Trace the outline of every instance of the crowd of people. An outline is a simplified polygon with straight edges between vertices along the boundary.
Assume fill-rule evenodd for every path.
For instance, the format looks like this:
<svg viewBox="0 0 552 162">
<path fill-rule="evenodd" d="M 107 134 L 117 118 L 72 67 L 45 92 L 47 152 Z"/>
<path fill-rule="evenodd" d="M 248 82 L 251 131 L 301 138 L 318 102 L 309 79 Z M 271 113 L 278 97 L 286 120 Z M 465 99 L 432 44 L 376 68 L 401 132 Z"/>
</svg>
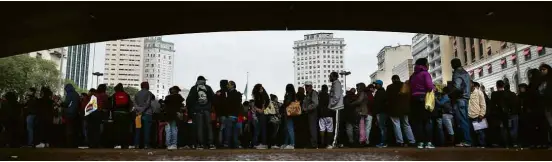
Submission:
<svg viewBox="0 0 552 162">
<path fill-rule="evenodd" d="M 544 64 L 529 72 L 529 84 L 518 84 L 518 93 L 511 92 L 509 83 L 499 80 L 495 83 L 497 90 L 488 96 L 480 84 L 471 80 L 470 75 L 462 67 L 459 59 L 452 59 L 453 77 L 446 85 L 434 84 L 428 70 L 428 59 L 416 59 L 414 73 L 403 83 L 397 74 L 392 77 L 392 84 L 384 88 L 381 79 L 370 84 L 358 83 L 355 88 L 344 91 L 337 72 L 332 72 L 329 79 L 332 85 L 323 85 L 320 91 L 313 89 L 312 82 L 306 82 L 296 89 L 293 84 L 286 85 L 282 103 L 275 94 L 269 94 L 261 84 L 256 84 L 252 91 L 252 100 L 242 101 L 243 94 L 236 90 L 236 82 L 227 80 L 220 80 L 220 90 L 215 91 L 208 85 L 206 78 L 200 75 L 186 98 L 181 97 L 179 86 L 170 88 L 168 96 L 158 100 L 149 90 L 149 85 L 146 81 L 140 85 L 141 89 L 134 97 L 125 92 L 122 84 L 115 85 L 115 94 L 106 94 L 107 85 L 102 84 L 86 93 L 78 94 L 72 84 L 66 84 L 64 98 L 54 95 L 48 87 L 42 87 L 37 95 L 37 89 L 32 88 L 20 98 L 14 91 L 3 94 L 0 110 L 1 138 L 0 144 L 5 147 L 43 147 L 136 149 L 140 148 L 195 149 L 238 148 L 273 149 L 317 148 L 366 147 L 374 146 L 380 148 L 391 146 L 433 149 L 437 146 L 478 147 L 519 147 L 548 148 L 551 141 L 549 137 L 552 124 L 552 86 L 547 86 L 552 80 L 551 66 Z M 88 105 L 94 97 L 98 108 L 90 113 Z M 474 123 L 487 123 L 486 127 L 474 127 Z"/>
</svg>

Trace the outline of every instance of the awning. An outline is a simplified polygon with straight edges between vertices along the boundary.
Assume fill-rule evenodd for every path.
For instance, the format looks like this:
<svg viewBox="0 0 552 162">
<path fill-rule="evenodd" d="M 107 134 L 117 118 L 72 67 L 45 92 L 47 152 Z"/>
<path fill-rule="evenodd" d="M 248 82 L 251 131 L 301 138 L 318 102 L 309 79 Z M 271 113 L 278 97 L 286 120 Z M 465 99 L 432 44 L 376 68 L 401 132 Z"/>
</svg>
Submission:
<svg viewBox="0 0 552 162">
<path fill-rule="evenodd" d="M 516 54 L 512 54 L 510 57 L 510 60 L 512 60 L 516 59 L 517 55 L 516 57 Z"/>
<path fill-rule="evenodd" d="M 502 65 L 506 63 L 506 59 L 501 59 L 501 63 L 500 64 Z"/>
<path fill-rule="evenodd" d="M 481 68 L 477 68 L 476 70 L 475 68 L 475 73 L 479 73 L 481 70 Z"/>
<path fill-rule="evenodd" d="M 524 55 L 526 56 L 530 54 L 530 48 L 526 48 L 525 50 L 524 48 Z"/>
<path fill-rule="evenodd" d="M 543 47 L 541 46 L 537 46 L 537 51 L 539 51 L 539 52 L 543 50 Z"/>
<path fill-rule="evenodd" d="M 468 72 L 470 76 L 471 75 L 473 74 L 473 70 Z"/>
<path fill-rule="evenodd" d="M 487 69 L 491 69 L 492 68 L 492 64 L 488 64 L 486 65 Z"/>
</svg>

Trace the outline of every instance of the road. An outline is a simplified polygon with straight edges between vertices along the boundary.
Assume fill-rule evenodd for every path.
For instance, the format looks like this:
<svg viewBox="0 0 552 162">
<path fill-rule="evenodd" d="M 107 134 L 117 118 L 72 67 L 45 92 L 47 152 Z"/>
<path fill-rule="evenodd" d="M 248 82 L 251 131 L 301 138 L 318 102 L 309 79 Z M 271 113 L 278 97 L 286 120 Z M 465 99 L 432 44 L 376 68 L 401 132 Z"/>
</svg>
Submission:
<svg viewBox="0 0 552 162">
<path fill-rule="evenodd" d="M 522 161 L 541 160 L 548 161 L 552 160 L 552 151 L 546 150 L 527 150 L 505 149 L 488 149 L 466 148 L 439 148 L 432 150 L 423 150 L 412 148 L 388 148 L 380 149 L 374 148 L 352 149 L 336 149 L 332 150 L 320 149 L 272 150 L 251 150 L 247 149 L 235 150 L 181 150 L 169 151 L 160 149 L 154 150 L 125 150 L 103 149 L 42 149 L 22 148 L 20 149 L 0 149 L 0 160 L 13 160 L 36 161 L 47 160 L 62 161 L 71 161 L 84 160 L 88 161 L 103 160 L 114 160 L 112 161 L 125 160 L 129 161 L 138 160 L 148 161 L 150 160 L 161 161 L 166 160 L 175 161 L 198 160 L 196 161 L 211 160 L 215 161 L 219 160 L 232 161 L 236 160 L 251 161 L 268 161 L 277 160 L 294 161 L 323 160 L 332 161 L 336 160 L 345 161 L 367 161 L 371 160 L 376 161 L 416 160 L 435 161 L 446 161 L 450 160 L 461 161 L 486 161 L 490 160 L 497 161 Z"/>
</svg>

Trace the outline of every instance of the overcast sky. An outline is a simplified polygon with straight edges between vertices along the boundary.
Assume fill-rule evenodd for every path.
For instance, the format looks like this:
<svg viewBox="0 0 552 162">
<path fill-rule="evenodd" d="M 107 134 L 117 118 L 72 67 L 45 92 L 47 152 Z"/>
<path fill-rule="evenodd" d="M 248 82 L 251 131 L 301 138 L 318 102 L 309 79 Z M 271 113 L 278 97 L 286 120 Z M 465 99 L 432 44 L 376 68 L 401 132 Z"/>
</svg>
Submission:
<svg viewBox="0 0 552 162">
<path fill-rule="evenodd" d="M 253 32 L 227 32 L 186 34 L 163 36 L 164 40 L 175 43 L 175 50 L 174 85 L 189 89 L 195 83 L 197 76 L 202 75 L 206 77 L 208 82 L 215 90 L 219 90 L 219 80 L 224 79 L 234 80 L 239 91 L 243 92 L 246 84 L 246 75 L 249 71 L 249 89 L 247 93 L 251 93 L 252 87 L 258 83 L 262 83 L 268 93 L 276 94 L 281 100 L 285 92 L 285 86 L 289 83 L 293 83 L 294 74 L 293 63 L 293 51 L 292 47 L 294 41 L 303 39 L 303 35 L 321 32 L 329 32 L 334 33 L 334 37 L 344 38 L 346 45 L 344 55 L 345 69 L 353 72 L 347 79 L 347 86 L 349 87 L 359 82 L 369 82 L 371 73 L 377 68 L 377 62 L 376 55 L 379 50 L 386 45 L 411 44 L 411 40 L 414 34 L 410 33 L 356 31 L 255 31 Z M 95 71 L 104 72 L 105 43 L 96 43 Z M 96 78 L 93 78 L 95 84 Z"/>
</svg>

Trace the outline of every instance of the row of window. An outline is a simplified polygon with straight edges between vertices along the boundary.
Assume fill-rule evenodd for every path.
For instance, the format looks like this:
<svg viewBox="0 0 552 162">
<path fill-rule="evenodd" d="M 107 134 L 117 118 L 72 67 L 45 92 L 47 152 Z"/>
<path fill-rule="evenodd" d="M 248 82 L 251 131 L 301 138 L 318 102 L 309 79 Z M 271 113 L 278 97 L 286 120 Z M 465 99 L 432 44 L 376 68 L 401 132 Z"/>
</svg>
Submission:
<svg viewBox="0 0 552 162">
<path fill-rule="evenodd" d="M 314 56 L 310 56 L 308 57 L 297 57 L 297 61 L 308 60 L 313 60 L 315 59 Z M 339 59 L 343 59 L 343 56 L 335 56 L 323 55 L 323 58 Z M 319 59 L 320 57 L 321 56 L 317 56 L 316 59 Z"/>
<path fill-rule="evenodd" d="M 526 49 L 525 49 L 523 53 L 525 62 L 526 61 L 528 61 L 532 59 L 531 56 L 532 55 L 530 49 L 528 48 Z M 508 68 L 507 58 L 500 59 L 501 69 L 505 69 Z M 517 64 L 518 64 L 517 55 L 514 54 L 509 57 L 512 65 L 513 66 Z M 545 48 L 539 47 L 538 47 L 537 51 L 539 56 L 541 56 L 545 54 Z M 487 70 L 487 74 L 491 74 L 493 73 L 491 64 L 485 66 L 485 67 Z M 483 70 L 480 68 L 476 70 L 478 77 L 483 77 L 484 75 Z M 473 78 L 475 77 L 475 73 L 471 72 L 470 73 L 471 77 Z"/>
<path fill-rule="evenodd" d="M 341 65 L 322 65 L 323 68 L 342 68 L 345 66 Z M 308 69 L 313 69 L 314 67 L 314 69 L 322 67 L 320 65 L 316 65 L 314 66 L 308 66 Z M 297 67 L 297 70 L 303 70 L 307 69 L 307 66 L 303 67 L 304 66 L 301 66 Z"/>
<path fill-rule="evenodd" d="M 311 61 L 307 62 L 305 61 L 297 62 L 297 66 L 302 65 L 308 65 L 320 63 L 320 60 L 316 60 L 318 61 Z M 323 60 L 323 63 L 343 63 L 343 60 L 338 60 L 340 61 L 334 60 Z"/>
<path fill-rule="evenodd" d="M 343 51 L 332 51 L 334 50 L 330 51 L 322 50 L 323 51 L 319 51 L 305 52 L 301 52 L 296 54 L 299 56 L 301 56 L 311 54 L 321 54 L 319 53 L 326 54 L 343 54 Z"/>
</svg>

